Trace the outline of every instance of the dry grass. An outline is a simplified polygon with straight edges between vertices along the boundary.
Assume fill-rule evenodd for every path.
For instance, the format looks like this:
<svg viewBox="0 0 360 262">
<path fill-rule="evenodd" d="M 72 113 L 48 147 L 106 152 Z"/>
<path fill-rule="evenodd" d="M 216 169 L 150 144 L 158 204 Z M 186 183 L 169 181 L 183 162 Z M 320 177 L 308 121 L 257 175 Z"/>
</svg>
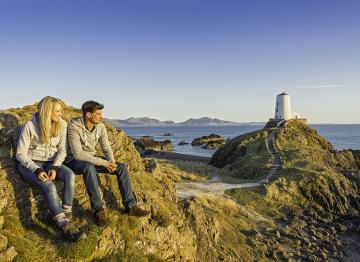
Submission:
<svg viewBox="0 0 360 262">
<path fill-rule="evenodd" d="M 218 173 L 219 169 L 202 162 L 197 161 L 179 160 L 156 160 L 158 164 L 158 172 L 166 176 L 170 179 L 175 182 L 186 181 L 205 181 L 211 179 L 214 175 Z"/>
</svg>

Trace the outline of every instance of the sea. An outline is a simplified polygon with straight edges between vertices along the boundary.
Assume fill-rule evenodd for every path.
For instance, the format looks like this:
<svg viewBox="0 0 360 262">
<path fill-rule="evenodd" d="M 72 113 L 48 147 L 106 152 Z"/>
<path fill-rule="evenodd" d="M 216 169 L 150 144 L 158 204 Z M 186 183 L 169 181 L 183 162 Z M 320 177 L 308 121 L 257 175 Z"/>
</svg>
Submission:
<svg viewBox="0 0 360 262">
<path fill-rule="evenodd" d="M 198 146 L 191 146 L 191 142 L 195 138 L 207 135 L 214 133 L 220 135 L 226 139 L 229 138 L 233 138 L 242 134 L 257 130 L 262 129 L 264 125 L 253 125 L 223 126 L 203 126 L 199 127 L 189 126 L 167 126 L 145 127 L 118 127 L 124 130 L 127 134 L 135 138 L 139 138 L 143 136 L 151 136 L 156 140 L 164 140 L 169 139 L 173 144 L 173 152 L 192 155 L 211 157 L 216 150 L 210 149 L 203 149 Z M 311 127 L 316 129 L 320 134 L 333 144 L 335 148 L 339 150 L 348 149 L 360 150 L 360 125 L 320 124 L 312 124 Z M 190 143 L 187 145 L 177 145 L 181 140 Z M 165 136 L 168 132 L 172 136 Z"/>
</svg>

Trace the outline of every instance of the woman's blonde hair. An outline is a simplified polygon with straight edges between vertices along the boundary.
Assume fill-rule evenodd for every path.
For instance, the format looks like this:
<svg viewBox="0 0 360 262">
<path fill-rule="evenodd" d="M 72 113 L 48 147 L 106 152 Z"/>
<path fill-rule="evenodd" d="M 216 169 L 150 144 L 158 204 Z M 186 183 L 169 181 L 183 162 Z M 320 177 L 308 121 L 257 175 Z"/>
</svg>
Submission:
<svg viewBox="0 0 360 262">
<path fill-rule="evenodd" d="M 64 102 L 60 99 L 49 96 L 45 96 L 39 103 L 38 106 L 38 110 L 40 130 L 40 138 L 43 143 L 48 144 L 50 140 L 51 137 L 55 137 L 59 135 L 62 127 L 60 121 L 54 122 L 52 121 L 51 117 L 56 105 L 59 104 L 63 107 L 64 107 Z"/>
</svg>

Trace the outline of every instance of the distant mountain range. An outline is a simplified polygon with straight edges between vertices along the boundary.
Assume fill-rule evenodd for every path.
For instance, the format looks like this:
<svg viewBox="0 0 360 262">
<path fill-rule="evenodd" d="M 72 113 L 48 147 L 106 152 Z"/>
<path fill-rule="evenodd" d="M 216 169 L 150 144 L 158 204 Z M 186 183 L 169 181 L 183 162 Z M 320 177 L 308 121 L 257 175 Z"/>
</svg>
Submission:
<svg viewBox="0 0 360 262">
<path fill-rule="evenodd" d="M 266 122 L 246 122 L 242 123 L 222 120 L 215 118 L 204 117 L 196 119 L 195 118 L 191 118 L 183 122 L 177 123 L 173 121 L 161 121 L 157 119 L 146 117 L 140 117 L 138 118 L 134 117 L 130 117 L 129 119 L 123 120 L 111 119 L 107 119 L 112 125 L 116 127 L 133 126 L 222 126 L 245 125 L 264 125 Z"/>
</svg>

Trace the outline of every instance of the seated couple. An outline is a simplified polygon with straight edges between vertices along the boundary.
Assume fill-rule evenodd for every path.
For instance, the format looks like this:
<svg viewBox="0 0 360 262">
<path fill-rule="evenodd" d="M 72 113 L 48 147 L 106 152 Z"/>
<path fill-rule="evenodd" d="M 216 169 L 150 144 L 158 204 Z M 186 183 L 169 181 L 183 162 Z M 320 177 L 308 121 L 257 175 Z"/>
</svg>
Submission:
<svg viewBox="0 0 360 262">
<path fill-rule="evenodd" d="M 103 202 L 100 194 L 97 176 L 98 172 L 116 175 L 123 205 L 130 216 L 146 216 L 150 213 L 138 207 L 133 192 L 129 175 L 125 164 L 116 162 L 109 142 L 105 125 L 101 122 L 103 105 L 93 101 L 87 101 L 82 106 L 82 117 L 73 119 L 68 125 L 61 117 L 64 104 L 60 99 L 47 96 L 38 103 L 38 112 L 33 114 L 32 119 L 25 124 L 21 132 L 17 147 L 16 159 L 19 161 L 18 170 L 25 181 L 43 191 L 50 213 L 57 226 L 62 230 L 63 236 L 72 241 L 77 241 L 86 235 L 70 226 L 74 193 L 75 173 L 82 174 L 85 185 L 90 201 L 96 224 L 102 226 L 107 224 Z M 59 180 L 64 182 L 61 205 L 54 181 Z M 97 157 L 95 147 L 98 142 L 106 158 Z"/>
</svg>

